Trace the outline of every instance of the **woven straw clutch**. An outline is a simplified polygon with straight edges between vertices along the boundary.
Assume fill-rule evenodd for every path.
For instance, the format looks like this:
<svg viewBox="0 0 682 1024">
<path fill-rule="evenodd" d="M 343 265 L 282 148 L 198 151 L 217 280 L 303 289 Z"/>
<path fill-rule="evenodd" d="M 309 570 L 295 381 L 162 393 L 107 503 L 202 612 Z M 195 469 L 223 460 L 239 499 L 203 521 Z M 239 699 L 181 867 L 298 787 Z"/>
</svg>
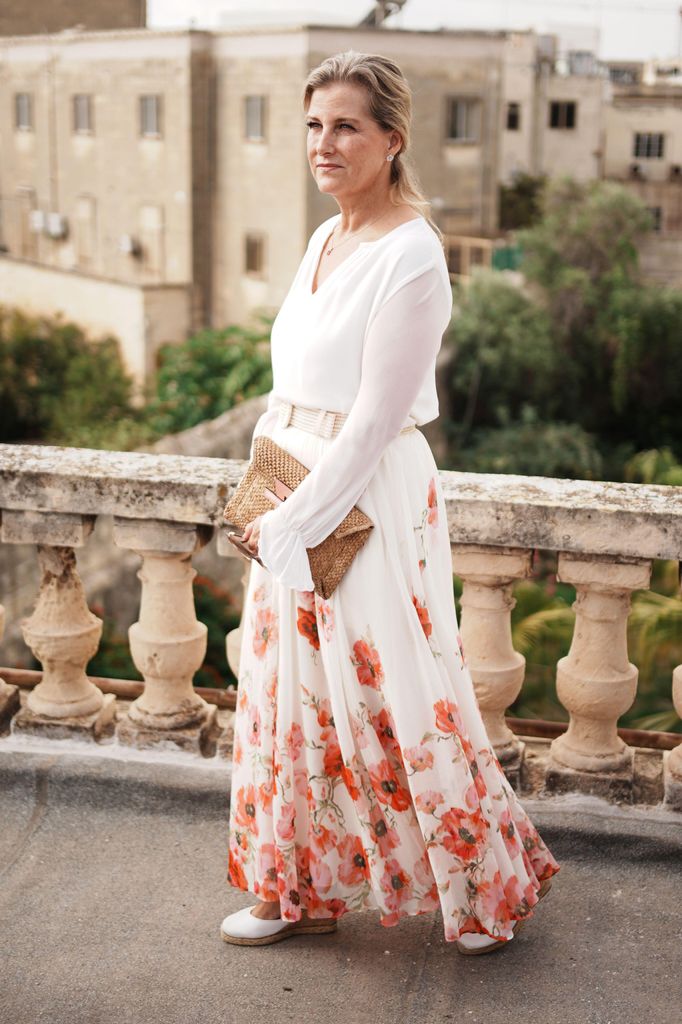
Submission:
<svg viewBox="0 0 682 1024">
<path fill-rule="evenodd" d="M 242 533 L 249 522 L 276 506 L 268 496 L 266 490 L 282 495 L 282 486 L 294 490 L 309 472 L 308 468 L 266 435 L 259 435 L 254 440 L 253 457 L 243 477 L 223 511 L 223 518 Z M 356 554 L 368 539 L 374 525 L 371 519 L 357 507 L 355 505 L 333 532 L 319 544 L 307 550 L 315 592 L 325 599 L 330 597 L 347 570 Z"/>
</svg>

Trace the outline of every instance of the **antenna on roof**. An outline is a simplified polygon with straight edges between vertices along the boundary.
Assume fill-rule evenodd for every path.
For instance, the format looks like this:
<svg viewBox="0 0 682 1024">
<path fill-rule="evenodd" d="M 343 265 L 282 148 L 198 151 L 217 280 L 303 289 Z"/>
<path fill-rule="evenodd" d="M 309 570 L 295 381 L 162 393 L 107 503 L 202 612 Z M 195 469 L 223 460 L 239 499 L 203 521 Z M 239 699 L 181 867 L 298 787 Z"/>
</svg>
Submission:
<svg viewBox="0 0 682 1024">
<path fill-rule="evenodd" d="M 359 23 L 359 27 L 379 27 L 387 18 L 401 10 L 407 2 L 407 0 L 376 0 L 373 8 Z"/>
</svg>

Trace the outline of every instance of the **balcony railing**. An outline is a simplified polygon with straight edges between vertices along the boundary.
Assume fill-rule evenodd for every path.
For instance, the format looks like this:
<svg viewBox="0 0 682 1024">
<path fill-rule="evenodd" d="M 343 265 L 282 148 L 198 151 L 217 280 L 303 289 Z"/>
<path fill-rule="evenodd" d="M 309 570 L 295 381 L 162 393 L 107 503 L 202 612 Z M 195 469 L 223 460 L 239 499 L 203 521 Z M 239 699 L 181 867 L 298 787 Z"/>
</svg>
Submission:
<svg viewBox="0 0 682 1024">
<path fill-rule="evenodd" d="M 207 735 L 216 731 L 216 709 L 191 684 L 206 652 L 206 626 L 197 620 L 194 605 L 192 556 L 217 532 L 217 554 L 239 558 L 221 530 L 223 505 L 245 471 L 244 461 L 39 446 L 0 445 L 0 541 L 5 544 L 35 544 L 42 576 L 34 610 L 21 624 L 24 639 L 44 670 L 23 704 L 16 686 L 0 681 L 0 716 L 11 721 L 11 734 L 76 735 L 93 741 L 113 729 L 117 697 L 87 677 L 84 668 L 98 649 L 103 622 L 89 610 L 76 564 L 76 550 L 86 544 L 97 516 L 112 515 L 114 543 L 141 556 L 139 620 L 128 631 L 132 659 L 144 678 L 141 692 L 115 721 L 117 742 L 139 747 L 169 744 L 205 752 Z M 524 687 L 525 659 L 512 645 L 511 618 L 514 582 L 530 576 L 534 548 L 558 552 L 558 578 L 576 587 L 575 624 L 570 650 L 556 665 L 557 696 L 568 713 L 568 726 L 551 740 L 542 768 L 544 792 L 582 791 L 629 803 L 636 798 L 636 748 L 625 741 L 617 721 L 635 700 L 639 669 L 629 661 L 626 630 L 632 592 L 648 588 L 653 560 L 682 558 L 682 489 L 675 487 L 442 471 L 454 572 L 463 580 L 461 637 L 489 736 L 510 780 L 518 786 L 523 770 L 526 745 L 504 715 Z M 669 807 L 682 811 L 682 742 L 673 741 L 659 755 L 663 798 Z M 238 628 L 227 637 L 229 663 L 238 676 L 240 632 Z M 682 664 L 673 671 L 672 703 L 682 717 Z M 224 736 L 217 757 L 230 752 Z"/>
</svg>

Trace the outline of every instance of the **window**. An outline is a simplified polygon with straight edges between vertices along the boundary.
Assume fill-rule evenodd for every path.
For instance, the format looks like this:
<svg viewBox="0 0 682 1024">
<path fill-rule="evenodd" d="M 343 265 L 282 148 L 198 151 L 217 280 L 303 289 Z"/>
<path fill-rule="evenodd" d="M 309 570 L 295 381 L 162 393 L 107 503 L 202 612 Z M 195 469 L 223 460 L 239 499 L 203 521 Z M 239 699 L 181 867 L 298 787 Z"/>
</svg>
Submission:
<svg viewBox="0 0 682 1024">
<path fill-rule="evenodd" d="M 162 132 L 161 121 L 161 96 L 157 95 L 144 95 L 139 97 L 140 101 L 140 135 L 144 137 L 161 137 Z"/>
<path fill-rule="evenodd" d="M 550 104 L 549 119 L 549 127 L 556 129 L 572 129 L 576 127 L 577 104 L 573 101 L 552 101 Z"/>
<path fill-rule="evenodd" d="M 244 114 L 245 138 L 252 141 L 265 141 L 266 137 L 266 97 L 262 95 L 249 95 L 244 97 Z"/>
<path fill-rule="evenodd" d="M 663 133 L 635 133 L 634 137 L 633 156 L 641 158 L 662 158 L 664 154 L 664 137 Z"/>
<path fill-rule="evenodd" d="M 653 219 L 653 230 L 659 233 L 662 229 L 662 209 L 659 205 L 654 207 L 647 207 L 647 208 Z"/>
<path fill-rule="evenodd" d="M 80 134 L 90 134 L 94 132 L 91 96 L 86 94 L 78 94 L 73 96 L 73 132 Z"/>
<path fill-rule="evenodd" d="M 507 108 L 506 129 L 512 131 L 516 131 L 520 130 L 520 104 L 516 102 L 509 102 Z"/>
<path fill-rule="evenodd" d="M 33 98 L 31 93 L 17 93 L 15 96 L 15 126 L 17 130 L 28 131 L 32 131 L 34 127 L 33 120 Z"/>
<path fill-rule="evenodd" d="M 446 139 L 461 142 L 474 142 L 478 140 L 480 129 L 480 100 L 473 98 L 449 98 L 447 110 Z"/>
<path fill-rule="evenodd" d="M 264 239 L 262 235 L 252 234 L 245 235 L 245 272 L 252 275 L 263 276 L 264 270 Z"/>
<path fill-rule="evenodd" d="M 630 68 L 626 67 L 611 66 L 609 69 L 609 78 L 615 84 L 626 86 L 638 84 L 640 75 L 638 69 L 634 67 Z"/>
</svg>

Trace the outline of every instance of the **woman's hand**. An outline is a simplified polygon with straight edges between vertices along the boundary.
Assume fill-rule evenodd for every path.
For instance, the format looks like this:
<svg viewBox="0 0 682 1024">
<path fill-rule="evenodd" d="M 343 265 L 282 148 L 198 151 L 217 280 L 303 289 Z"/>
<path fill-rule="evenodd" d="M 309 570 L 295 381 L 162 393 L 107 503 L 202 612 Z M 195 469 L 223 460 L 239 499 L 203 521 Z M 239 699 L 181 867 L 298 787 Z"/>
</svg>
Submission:
<svg viewBox="0 0 682 1024">
<path fill-rule="evenodd" d="M 259 516 L 246 525 L 241 538 L 254 555 L 258 555 L 258 551 L 260 531 L 260 522 L 263 516 Z"/>
</svg>

